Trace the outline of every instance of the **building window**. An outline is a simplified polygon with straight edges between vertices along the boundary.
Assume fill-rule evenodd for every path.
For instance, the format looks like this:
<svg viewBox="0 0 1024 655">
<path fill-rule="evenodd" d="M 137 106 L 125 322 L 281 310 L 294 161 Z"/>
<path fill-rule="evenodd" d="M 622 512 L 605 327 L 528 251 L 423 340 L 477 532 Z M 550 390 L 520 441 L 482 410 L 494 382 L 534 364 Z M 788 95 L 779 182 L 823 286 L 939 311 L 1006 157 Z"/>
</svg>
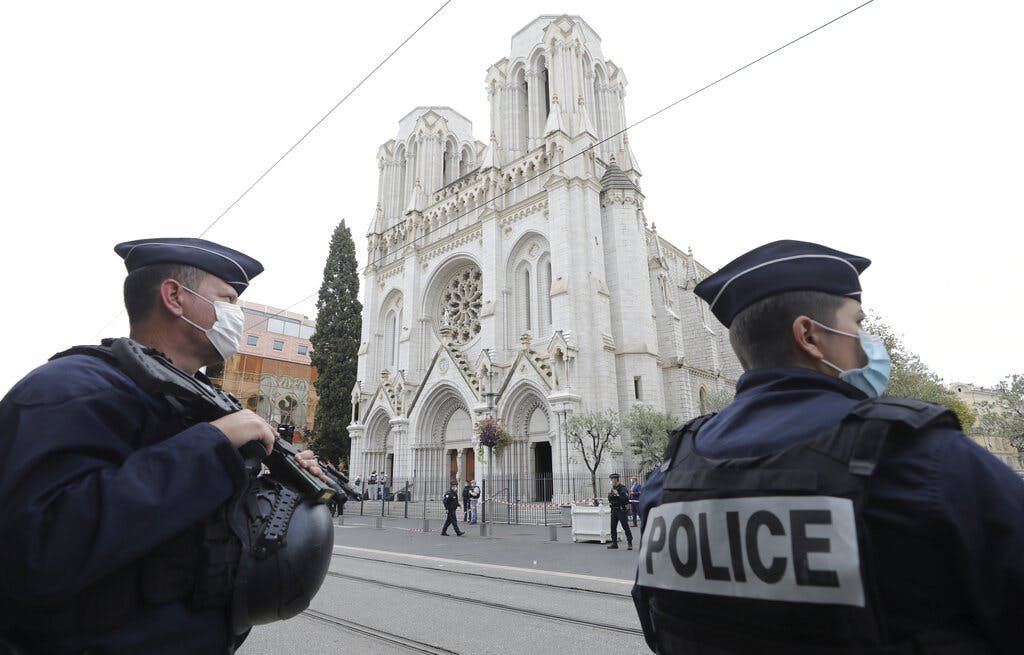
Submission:
<svg viewBox="0 0 1024 655">
<path fill-rule="evenodd" d="M 642 380 L 640 376 L 636 376 L 633 378 L 634 388 L 634 394 L 636 400 L 642 400 Z"/>
<path fill-rule="evenodd" d="M 281 351 L 283 350 L 284 342 L 279 340 L 274 340 L 273 345 L 273 349 L 276 351 Z"/>
<path fill-rule="evenodd" d="M 298 354 L 301 355 L 306 355 L 308 351 L 308 350 L 307 346 L 303 345 L 299 345 L 298 348 Z"/>
<path fill-rule="evenodd" d="M 253 335 L 248 335 L 247 340 L 247 344 L 250 346 L 255 346 L 257 345 L 258 337 Z"/>
</svg>

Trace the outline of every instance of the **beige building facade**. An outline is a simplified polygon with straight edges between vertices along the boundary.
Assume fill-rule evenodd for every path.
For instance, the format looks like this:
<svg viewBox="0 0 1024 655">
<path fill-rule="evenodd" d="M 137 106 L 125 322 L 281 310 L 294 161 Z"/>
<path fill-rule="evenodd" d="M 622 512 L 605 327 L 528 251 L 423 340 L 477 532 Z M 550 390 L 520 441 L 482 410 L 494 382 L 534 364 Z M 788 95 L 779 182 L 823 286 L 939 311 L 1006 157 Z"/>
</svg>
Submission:
<svg viewBox="0 0 1024 655">
<path fill-rule="evenodd" d="M 998 457 L 1014 470 L 1024 474 L 1024 456 L 1015 448 L 1011 444 L 1008 438 L 982 434 L 972 433 L 970 437 Z M 949 387 L 952 392 L 978 415 L 986 411 L 985 403 L 995 404 L 999 391 L 964 383 L 954 383 Z"/>
</svg>

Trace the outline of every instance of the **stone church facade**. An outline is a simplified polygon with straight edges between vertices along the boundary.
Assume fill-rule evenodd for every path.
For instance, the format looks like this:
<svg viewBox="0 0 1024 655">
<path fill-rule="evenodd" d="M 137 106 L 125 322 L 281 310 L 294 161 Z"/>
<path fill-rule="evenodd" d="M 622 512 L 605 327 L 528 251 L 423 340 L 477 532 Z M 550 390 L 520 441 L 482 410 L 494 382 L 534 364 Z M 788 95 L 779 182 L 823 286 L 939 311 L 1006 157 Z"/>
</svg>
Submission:
<svg viewBox="0 0 1024 655">
<path fill-rule="evenodd" d="M 602 54 L 600 38 L 579 16 L 541 16 L 512 36 L 511 53 L 487 69 L 486 86 L 490 101 L 490 128 L 487 143 L 474 139 L 471 121 L 449 107 L 418 107 L 399 121 L 398 135 L 380 147 L 378 202 L 369 233 L 357 385 L 353 391 L 350 468 L 353 477 L 385 470 L 395 485 L 410 481 L 425 493 L 453 478 L 484 480 L 488 469 L 476 456 L 473 425 L 487 415 L 503 419 L 514 442 L 490 463 L 491 474 L 555 480 L 553 490 L 533 489 L 527 495 L 563 497 L 572 491 L 556 481 L 587 472 L 565 439 L 564 422 L 575 412 L 612 409 L 624 417 L 638 401 L 685 419 L 699 414 L 707 398 L 732 387 L 742 370 L 728 343 L 728 334 L 692 290 L 709 272 L 693 256 L 662 239 L 644 212 L 639 170 L 625 135 L 625 73 Z M 603 473 L 634 464 L 625 434 L 602 465 Z"/>
</svg>

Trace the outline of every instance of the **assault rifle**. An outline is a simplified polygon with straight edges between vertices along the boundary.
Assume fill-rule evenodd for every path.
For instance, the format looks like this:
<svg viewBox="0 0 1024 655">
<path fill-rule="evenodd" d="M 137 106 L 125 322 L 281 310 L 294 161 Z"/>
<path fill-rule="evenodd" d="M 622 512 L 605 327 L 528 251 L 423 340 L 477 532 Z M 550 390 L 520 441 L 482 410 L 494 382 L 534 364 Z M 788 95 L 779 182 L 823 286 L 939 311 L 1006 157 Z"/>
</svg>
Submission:
<svg viewBox="0 0 1024 655">
<path fill-rule="evenodd" d="M 212 421 L 243 409 L 242 404 L 231 394 L 203 382 L 179 369 L 162 353 L 126 338 L 103 339 L 100 346 L 79 346 L 59 355 L 82 353 L 98 355 L 112 361 L 138 385 L 148 392 L 165 397 L 169 403 L 187 419 L 196 422 Z M 260 442 L 249 442 L 238 449 L 248 466 L 253 467 L 260 462 L 267 465 L 274 477 L 291 484 L 308 499 L 325 503 L 333 498 L 336 491 L 302 467 L 295 459 L 298 449 L 283 439 L 277 436 L 272 452 L 268 455 Z"/>
<path fill-rule="evenodd" d="M 349 483 L 349 479 L 335 467 L 329 463 L 318 460 L 318 464 L 325 473 L 333 482 L 337 487 L 337 491 L 344 494 L 353 500 L 357 500 L 361 498 L 361 492 Z"/>
</svg>

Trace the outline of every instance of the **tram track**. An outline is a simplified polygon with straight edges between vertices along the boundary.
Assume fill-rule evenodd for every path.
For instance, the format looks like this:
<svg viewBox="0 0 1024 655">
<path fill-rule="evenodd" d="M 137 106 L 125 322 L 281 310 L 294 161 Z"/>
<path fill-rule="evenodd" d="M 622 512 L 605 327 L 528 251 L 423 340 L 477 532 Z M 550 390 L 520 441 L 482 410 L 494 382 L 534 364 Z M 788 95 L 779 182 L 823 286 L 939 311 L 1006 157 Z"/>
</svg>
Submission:
<svg viewBox="0 0 1024 655">
<path fill-rule="evenodd" d="M 447 568 L 387 560 L 382 560 L 356 555 L 337 553 L 333 553 L 333 557 L 365 561 L 371 563 L 405 567 L 415 569 L 450 574 L 454 574 L 485 579 L 498 580 L 504 582 L 522 585 L 598 595 L 603 597 L 612 596 L 618 596 L 627 599 L 631 598 L 630 594 L 610 591 L 602 591 L 578 586 L 562 585 L 537 581 L 523 580 L 482 573 L 470 572 Z M 544 573 L 541 569 L 537 573 Z"/>
<path fill-rule="evenodd" d="M 562 624 L 569 623 L 590 628 L 639 636 L 643 635 L 641 629 L 595 622 L 537 610 L 476 598 L 468 598 L 445 592 L 407 585 L 392 583 L 377 579 L 332 571 L 328 571 L 328 576 L 336 578 L 371 584 L 387 588 L 435 597 L 470 605 L 475 608 L 486 607 L 501 611 L 511 612 L 531 617 L 550 620 Z M 561 589 L 566 588 L 551 585 Z"/>
<path fill-rule="evenodd" d="M 309 619 L 349 632 L 397 646 L 412 652 L 433 655 L 458 655 L 457 651 L 450 650 L 366 625 L 354 622 L 329 614 L 315 610 L 307 609 L 301 614 Z"/>
</svg>

